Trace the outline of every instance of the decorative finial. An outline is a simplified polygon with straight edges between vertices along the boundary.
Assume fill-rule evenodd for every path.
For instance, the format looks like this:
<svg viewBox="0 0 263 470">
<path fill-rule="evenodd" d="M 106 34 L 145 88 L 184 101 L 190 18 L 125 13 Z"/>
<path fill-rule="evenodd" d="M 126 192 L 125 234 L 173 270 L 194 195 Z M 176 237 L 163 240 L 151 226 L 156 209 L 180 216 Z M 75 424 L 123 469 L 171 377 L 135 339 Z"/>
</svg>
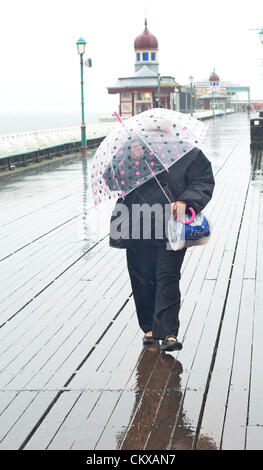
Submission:
<svg viewBox="0 0 263 470">
<path fill-rule="evenodd" d="M 147 18 L 145 18 L 145 29 L 147 29 Z"/>
</svg>

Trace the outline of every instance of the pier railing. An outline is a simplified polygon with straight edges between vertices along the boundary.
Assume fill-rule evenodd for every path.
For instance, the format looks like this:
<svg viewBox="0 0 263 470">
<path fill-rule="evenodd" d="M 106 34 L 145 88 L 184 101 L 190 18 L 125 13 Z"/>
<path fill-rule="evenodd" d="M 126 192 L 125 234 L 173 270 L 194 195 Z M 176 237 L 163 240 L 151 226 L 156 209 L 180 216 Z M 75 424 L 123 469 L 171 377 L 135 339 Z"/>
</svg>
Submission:
<svg viewBox="0 0 263 470">
<path fill-rule="evenodd" d="M 61 128 L 38 130 L 27 132 L 16 133 L 7 135 L 0 135 L 0 171 L 6 169 L 13 170 L 17 166 L 26 166 L 30 163 L 39 162 L 43 159 L 50 159 L 54 157 L 68 154 L 80 151 L 80 127 L 68 127 L 66 128 Z M 111 119 L 103 120 L 97 124 L 91 124 L 86 126 L 87 144 L 87 148 L 96 148 L 100 143 L 118 124 Z M 213 111 L 198 111 L 192 115 L 201 120 L 213 118 Z M 232 113 L 233 109 L 227 109 L 225 112 L 220 110 L 215 110 L 214 115 L 227 114 Z"/>
</svg>

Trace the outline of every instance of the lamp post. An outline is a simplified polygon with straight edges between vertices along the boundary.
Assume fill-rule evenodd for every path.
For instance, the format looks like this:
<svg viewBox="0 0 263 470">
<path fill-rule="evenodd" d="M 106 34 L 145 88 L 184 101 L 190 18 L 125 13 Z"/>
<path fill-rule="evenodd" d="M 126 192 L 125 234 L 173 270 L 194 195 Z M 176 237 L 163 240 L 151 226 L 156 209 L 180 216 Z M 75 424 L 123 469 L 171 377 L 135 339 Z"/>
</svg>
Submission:
<svg viewBox="0 0 263 470">
<path fill-rule="evenodd" d="M 192 95 L 193 91 L 193 76 L 191 75 L 189 76 L 190 84 L 190 108 L 191 116 L 193 116 L 193 99 Z"/>
<path fill-rule="evenodd" d="M 81 82 L 81 115 L 82 119 L 81 128 L 81 150 L 83 157 L 85 157 L 87 153 L 87 146 L 86 129 L 84 113 L 84 92 L 83 87 L 84 83 L 83 78 L 83 56 L 85 52 L 86 41 L 82 38 L 80 38 L 76 43 L 78 52 L 80 56 L 80 60 Z"/>
<path fill-rule="evenodd" d="M 160 75 L 158 72 L 158 108 L 160 108 Z"/>
</svg>

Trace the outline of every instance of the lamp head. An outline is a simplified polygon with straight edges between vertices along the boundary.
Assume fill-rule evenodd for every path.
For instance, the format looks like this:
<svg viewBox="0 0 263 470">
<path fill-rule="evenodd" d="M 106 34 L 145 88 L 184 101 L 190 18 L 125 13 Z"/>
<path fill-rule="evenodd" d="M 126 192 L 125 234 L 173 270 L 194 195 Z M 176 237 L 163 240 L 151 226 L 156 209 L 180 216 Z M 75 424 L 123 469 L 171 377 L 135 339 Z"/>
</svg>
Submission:
<svg viewBox="0 0 263 470">
<path fill-rule="evenodd" d="M 78 52 L 81 55 L 85 53 L 85 51 L 86 41 L 82 38 L 80 38 L 76 43 Z"/>
</svg>

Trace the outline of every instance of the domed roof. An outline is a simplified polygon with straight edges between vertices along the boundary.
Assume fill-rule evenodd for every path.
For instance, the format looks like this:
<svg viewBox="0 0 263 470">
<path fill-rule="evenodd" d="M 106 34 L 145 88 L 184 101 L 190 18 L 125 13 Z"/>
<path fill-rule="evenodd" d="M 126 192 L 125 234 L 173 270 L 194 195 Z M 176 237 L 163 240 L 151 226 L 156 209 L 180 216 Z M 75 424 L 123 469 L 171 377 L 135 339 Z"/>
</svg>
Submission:
<svg viewBox="0 0 263 470">
<path fill-rule="evenodd" d="M 158 42 L 155 36 L 150 33 L 147 27 L 147 19 L 145 19 L 145 28 L 144 32 L 135 39 L 134 46 L 135 49 L 145 50 L 148 49 L 158 49 Z"/>
<path fill-rule="evenodd" d="M 215 69 L 214 69 L 209 78 L 210 83 L 211 81 L 215 82 L 213 81 L 219 81 L 219 76 L 215 73 Z"/>
</svg>

